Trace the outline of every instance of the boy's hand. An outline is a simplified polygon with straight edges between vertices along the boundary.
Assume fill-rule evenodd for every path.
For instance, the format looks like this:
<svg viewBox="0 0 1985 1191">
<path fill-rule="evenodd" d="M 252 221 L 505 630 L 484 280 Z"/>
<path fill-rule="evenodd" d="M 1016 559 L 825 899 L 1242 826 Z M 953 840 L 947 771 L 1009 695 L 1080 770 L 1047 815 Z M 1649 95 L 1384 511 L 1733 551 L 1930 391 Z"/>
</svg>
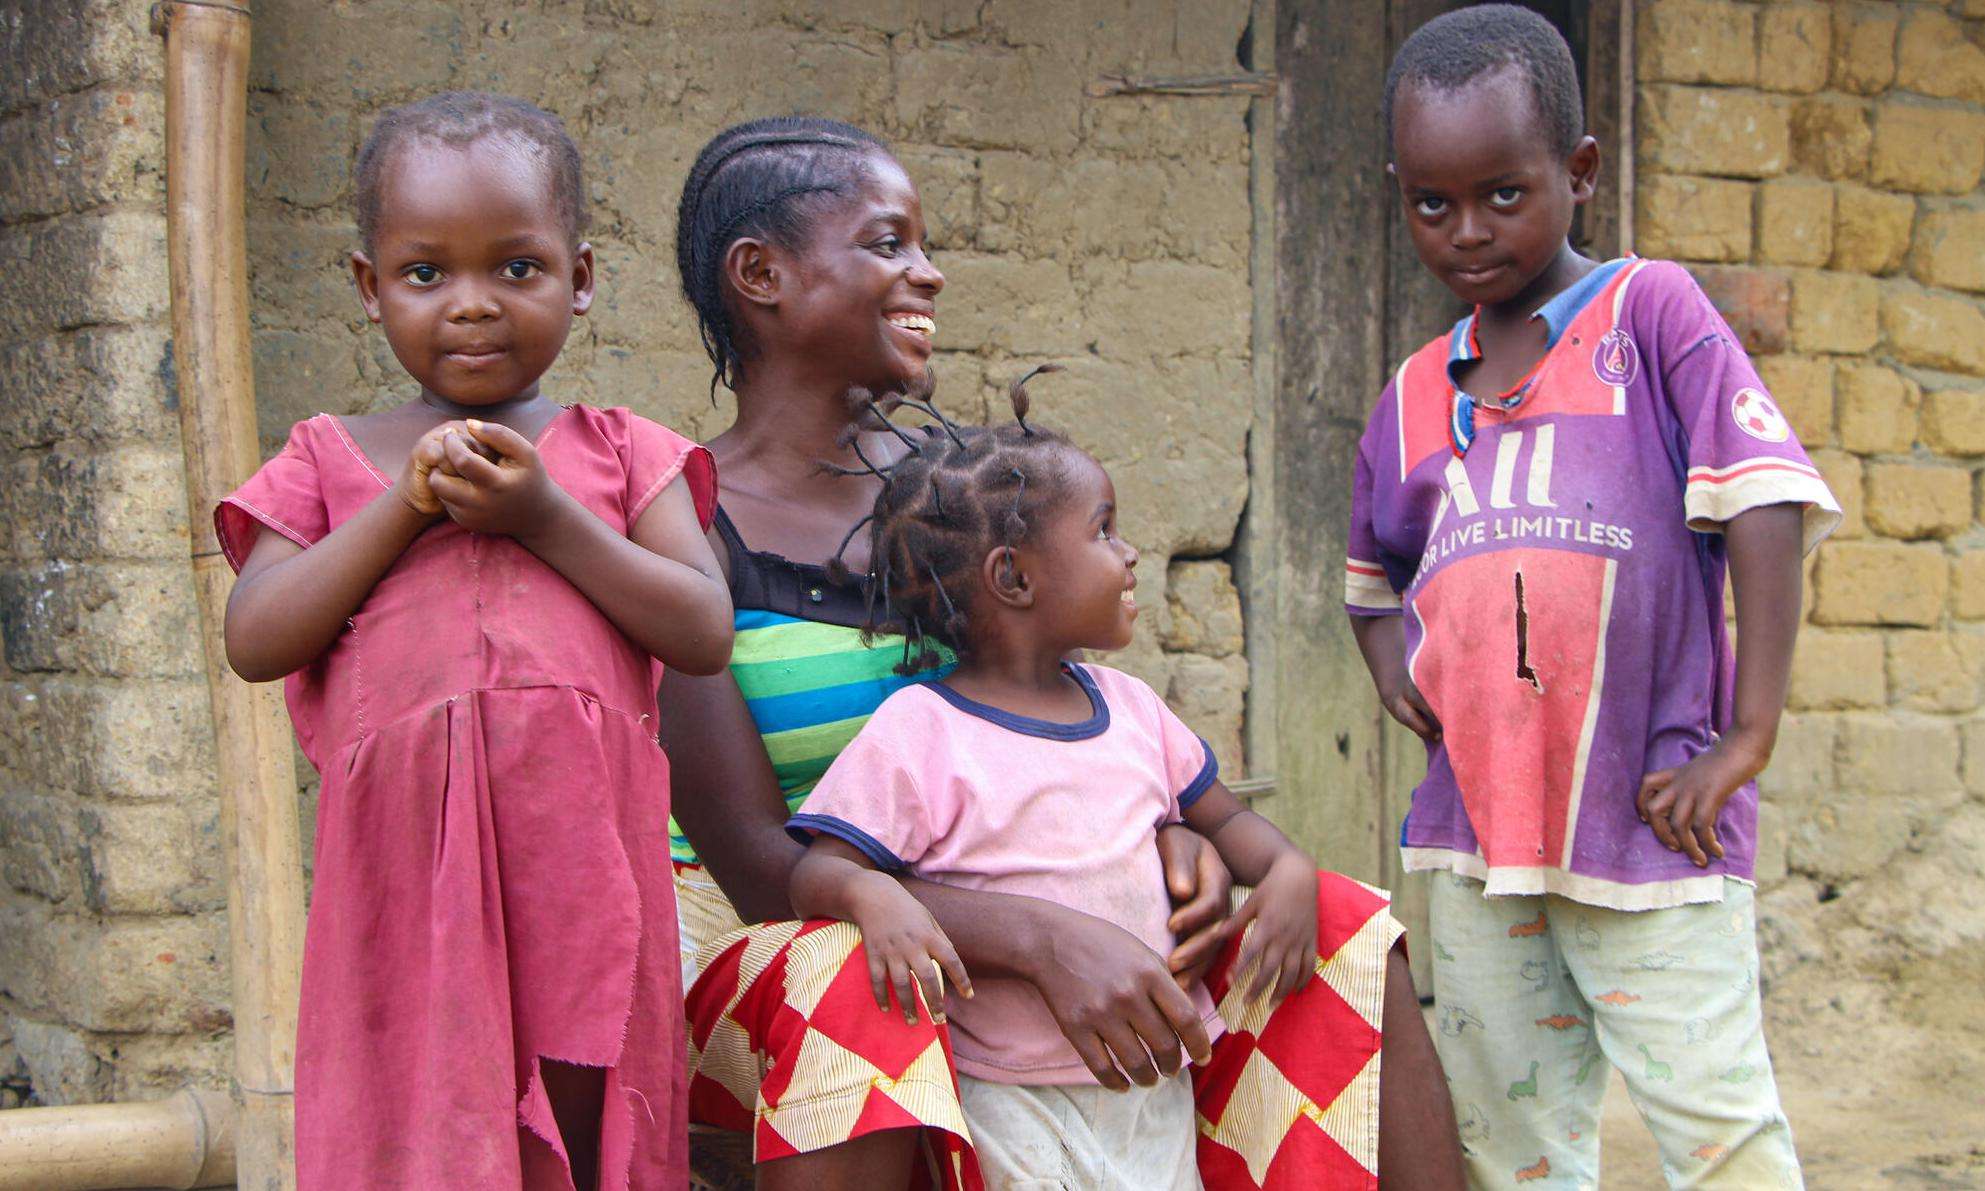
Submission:
<svg viewBox="0 0 1985 1191">
<path fill-rule="evenodd" d="M 1441 739 L 1442 731 L 1441 725 L 1412 680 L 1404 675 L 1403 668 L 1396 679 L 1396 689 L 1381 689 L 1380 694 L 1383 706 L 1393 718 L 1428 743 L 1436 743 Z"/>
<path fill-rule="evenodd" d="M 442 462 L 427 475 L 427 484 L 453 521 L 472 531 L 505 534 L 521 539 L 529 538 L 549 521 L 552 508 L 562 492 L 545 471 L 534 446 L 519 433 L 502 424 L 472 420 L 440 428 L 454 430 L 441 436 Z"/>
<path fill-rule="evenodd" d="M 1636 801 L 1640 816 L 1669 850 L 1686 852 L 1697 867 L 1706 867 L 1711 857 L 1722 859 L 1725 853 L 1714 827 L 1722 809 L 1733 793 L 1763 770 L 1766 758 L 1743 737 L 1732 734 L 1680 767 L 1647 774 L 1642 780 Z"/>
<path fill-rule="evenodd" d="M 1184 824 L 1172 824 L 1159 829 L 1157 840 L 1167 888 L 1175 909 L 1167 924 L 1177 941 L 1166 962 L 1181 990 L 1189 990 L 1206 972 L 1232 934 L 1228 922 L 1233 877 L 1211 843 Z"/>
<path fill-rule="evenodd" d="M 430 482 L 431 473 L 437 470 L 449 473 L 444 444 L 450 434 L 458 436 L 468 434 L 466 423 L 455 419 L 433 427 L 417 440 L 394 488 L 395 493 L 414 511 L 428 517 L 438 516 L 444 511 L 442 503 L 433 493 Z"/>
<path fill-rule="evenodd" d="M 1251 921 L 1255 928 L 1245 936 L 1232 970 L 1234 987 L 1246 980 L 1245 996 L 1251 1000 L 1270 993 L 1276 1005 L 1305 986 L 1314 973 L 1317 956 L 1317 882 L 1315 869 L 1301 853 L 1292 850 L 1277 858 L 1267 875 L 1232 920 L 1231 929 L 1244 931 Z"/>
<path fill-rule="evenodd" d="M 869 870 L 859 875 L 847 892 L 850 919 L 860 930 L 866 952 L 872 989 L 878 1008 L 887 1013 L 892 987 L 908 1024 L 918 1022 L 912 980 L 920 985 L 934 1022 L 943 1023 L 944 976 L 948 975 L 961 996 L 969 999 L 974 995 L 969 976 L 947 936 L 921 904 L 890 877 Z"/>
</svg>

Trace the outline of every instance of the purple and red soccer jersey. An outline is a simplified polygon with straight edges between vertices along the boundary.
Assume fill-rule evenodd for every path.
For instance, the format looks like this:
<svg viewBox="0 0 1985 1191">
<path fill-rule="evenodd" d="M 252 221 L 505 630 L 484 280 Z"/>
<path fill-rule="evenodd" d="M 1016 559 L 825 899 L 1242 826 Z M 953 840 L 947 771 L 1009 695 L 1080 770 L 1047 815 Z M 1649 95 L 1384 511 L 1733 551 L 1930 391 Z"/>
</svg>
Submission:
<svg viewBox="0 0 1985 1191">
<path fill-rule="evenodd" d="M 1447 869 L 1484 880 L 1490 894 L 1556 893 L 1594 905 L 1641 910 L 1721 898 L 1723 876 L 1754 879 L 1756 787 L 1748 784 L 1729 800 L 1716 826 L 1727 855 L 1704 870 L 1663 847 L 1637 814 L 1635 799 L 1643 774 L 1681 764 L 1712 745 L 1732 714 L 1733 657 L 1723 618 L 1724 524 L 1747 508 L 1787 502 L 1805 506 L 1805 549 L 1810 550 L 1839 522 L 1838 506 L 1726 324 L 1683 268 L 1670 262 L 1624 259 L 1603 265 L 1538 311 L 1551 336 L 1547 355 L 1513 399 L 1473 399 L 1453 382 L 1451 369 L 1476 357 L 1471 316 L 1409 358 L 1385 390 L 1359 444 L 1345 594 L 1352 615 L 1404 614 L 1408 672 L 1444 727 L 1401 832 L 1407 869 Z"/>
</svg>

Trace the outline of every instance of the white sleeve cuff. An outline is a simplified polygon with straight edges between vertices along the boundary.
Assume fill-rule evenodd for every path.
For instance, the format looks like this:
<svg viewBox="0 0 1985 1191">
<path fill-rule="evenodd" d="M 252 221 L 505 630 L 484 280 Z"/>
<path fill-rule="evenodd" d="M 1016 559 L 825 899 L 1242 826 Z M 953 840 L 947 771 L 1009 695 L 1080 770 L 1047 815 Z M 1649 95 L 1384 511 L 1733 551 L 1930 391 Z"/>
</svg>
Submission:
<svg viewBox="0 0 1985 1191">
<path fill-rule="evenodd" d="M 1345 603 L 1351 611 L 1369 614 L 1383 614 L 1401 611 L 1400 597 L 1392 588 L 1382 568 L 1374 561 L 1347 558 L 1345 580 Z"/>
<path fill-rule="evenodd" d="M 1804 505 L 1803 552 L 1809 553 L 1838 526 L 1842 515 L 1838 503 L 1817 470 L 1802 462 L 1775 457 L 1756 457 L 1719 468 L 1697 467 L 1689 471 L 1684 501 L 1688 527 L 1696 532 L 1720 533 L 1729 521 L 1749 509 L 1768 505 L 1790 503 Z"/>
</svg>

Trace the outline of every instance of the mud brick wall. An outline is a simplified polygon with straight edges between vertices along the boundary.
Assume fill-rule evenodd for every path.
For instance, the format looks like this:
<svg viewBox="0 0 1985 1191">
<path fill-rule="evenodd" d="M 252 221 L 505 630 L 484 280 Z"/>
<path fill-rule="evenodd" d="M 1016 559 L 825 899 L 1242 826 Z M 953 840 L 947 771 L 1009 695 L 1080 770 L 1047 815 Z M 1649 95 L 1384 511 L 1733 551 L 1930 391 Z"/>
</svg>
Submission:
<svg viewBox="0 0 1985 1191">
<path fill-rule="evenodd" d="M 1760 371 L 1842 502 L 1846 521 L 1809 563 L 1805 619 L 1779 751 L 1764 781 L 1763 939 L 1774 1017 L 1810 1023 L 1805 1037 L 1777 1033 L 1780 1045 L 1825 1046 L 1822 1019 L 1838 1014 L 1906 1026 L 1958 1022 L 1977 1011 L 1976 976 L 1985 959 L 1985 715 L 1980 712 L 1985 665 L 1985 482 L 1985 194 L 1985 3 L 1850 3 L 1654 0 L 1638 12 L 1638 251 L 1687 261 L 1756 357 Z"/>
<path fill-rule="evenodd" d="M 48 1103 L 144 1096 L 225 1070 L 230 1022 L 210 724 L 187 556 L 186 511 L 168 327 L 160 62 L 142 3 L 0 3 L 0 253 L 9 277 L 0 291 L 0 773 L 0 1108 L 31 1094 Z"/>
<path fill-rule="evenodd" d="M 547 385 L 559 398 L 631 407 L 692 435 L 713 434 L 729 421 L 729 395 L 710 401 L 708 366 L 674 276 L 674 213 L 683 178 L 700 144 L 731 121 L 797 111 L 834 115 L 888 139 L 921 189 L 946 290 L 938 301 L 939 401 L 975 421 L 1003 411 L 1002 386 L 1037 361 L 1064 361 L 1070 372 L 1041 382 L 1037 409 L 1100 455 L 1121 489 L 1126 532 L 1143 551 L 1140 643 L 1126 663 L 1162 690 L 1236 767 L 1245 682 L 1237 597 L 1225 562 L 1246 493 L 1245 445 L 1249 419 L 1248 142 L 1244 98 L 1084 99 L 1083 85 L 1104 74 L 1231 73 L 1248 16 L 1246 0 L 1088 3 L 1079 22 L 1059 3 L 810 3 L 805 0 L 671 4 L 355 3 L 267 0 L 257 8 L 248 171 L 258 379 L 265 445 L 273 451 L 291 422 L 314 411 L 354 412 L 403 400 L 410 392 L 382 337 L 364 326 L 343 262 L 354 242 L 348 162 L 378 109 L 440 88 L 477 87 L 516 93 L 562 115 L 585 151 L 602 290 Z"/>
<path fill-rule="evenodd" d="M 363 322 L 344 262 L 355 243 L 348 164 L 375 113 L 389 105 L 451 86 L 510 91 L 563 115 L 585 151 L 602 292 L 547 386 L 560 399 L 629 406 L 695 436 L 726 424 L 673 273 L 674 206 L 691 159 L 705 138 L 733 120 L 805 110 L 849 120 L 888 138 L 921 188 L 948 288 L 938 302 L 939 400 L 974 421 L 995 413 L 1005 381 L 1047 359 L 1070 367 L 1038 386 L 1036 412 L 1094 450 L 1114 472 L 1127 535 L 1143 550 L 1139 644 L 1120 662 L 1153 682 L 1239 773 L 1245 665 L 1239 602 L 1226 561 L 1245 497 L 1250 408 L 1249 147 L 1245 98 L 1083 98 L 1099 76 L 1231 74 L 1249 14 L 1246 0 L 1104 0 L 1071 7 L 1042 0 L 881 0 L 877 2 L 572 0 L 256 0 L 247 169 L 256 374 L 264 449 L 273 454 L 291 422 L 317 411 L 359 412 L 412 395 L 381 335 Z M 209 722 L 199 670 L 168 332 L 160 59 L 144 0 L 0 0 L 0 253 L 13 267 L 0 301 L 0 551 L 0 691 L 0 1105 L 145 1096 L 227 1072 L 227 954 Z"/>
</svg>

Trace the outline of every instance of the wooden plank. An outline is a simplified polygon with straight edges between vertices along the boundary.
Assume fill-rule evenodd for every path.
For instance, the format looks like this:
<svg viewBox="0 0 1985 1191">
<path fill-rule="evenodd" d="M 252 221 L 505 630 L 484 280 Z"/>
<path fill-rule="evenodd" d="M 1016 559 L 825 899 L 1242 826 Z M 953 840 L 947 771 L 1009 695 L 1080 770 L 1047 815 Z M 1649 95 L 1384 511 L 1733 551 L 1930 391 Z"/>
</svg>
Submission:
<svg viewBox="0 0 1985 1191">
<path fill-rule="evenodd" d="M 1380 289 L 1386 270 L 1385 210 L 1380 189 L 1384 148 L 1379 104 L 1388 40 L 1385 7 L 1366 0 L 1282 0 L 1276 11 L 1274 69 L 1283 82 L 1275 114 L 1275 201 L 1277 368 L 1273 454 L 1276 565 L 1272 613 L 1255 621 L 1276 635 L 1274 722 L 1279 793 L 1263 807 L 1325 865 L 1368 880 L 1378 879 L 1387 830 L 1375 795 L 1380 777 L 1379 713 L 1342 613 L 1342 579 L 1352 460 L 1368 406 L 1382 384 L 1385 343 Z"/>
<path fill-rule="evenodd" d="M 1249 104 L 1251 241 L 1250 246 L 1252 425 L 1247 443 L 1250 490 L 1238 529 L 1233 557 L 1234 575 L 1247 616 L 1246 649 L 1249 677 L 1244 724 L 1247 773 L 1272 784 L 1257 795 L 1266 814 L 1280 764 L 1275 716 L 1277 649 L 1282 627 L 1275 621 L 1278 549 L 1275 456 L 1278 361 L 1275 198 L 1277 165 L 1275 95 L 1255 97 Z M 1239 48 L 1240 67 L 1251 72 L 1275 63 L 1276 0 L 1253 0 L 1249 24 Z"/>
<path fill-rule="evenodd" d="M 1631 149 L 1630 125 L 1623 105 L 1630 89 L 1623 74 L 1624 55 L 1622 0 L 1591 0 L 1585 7 L 1584 93 L 1588 133 L 1598 140 L 1601 151 L 1601 173 L 1593 199 L 1581 213 L 1580 233 L 1574 238 L 1583 253 L 1604 260 L 1620 255 L 1629 241 L 1626 229 L 1630 197 Z"/>
</svg>

